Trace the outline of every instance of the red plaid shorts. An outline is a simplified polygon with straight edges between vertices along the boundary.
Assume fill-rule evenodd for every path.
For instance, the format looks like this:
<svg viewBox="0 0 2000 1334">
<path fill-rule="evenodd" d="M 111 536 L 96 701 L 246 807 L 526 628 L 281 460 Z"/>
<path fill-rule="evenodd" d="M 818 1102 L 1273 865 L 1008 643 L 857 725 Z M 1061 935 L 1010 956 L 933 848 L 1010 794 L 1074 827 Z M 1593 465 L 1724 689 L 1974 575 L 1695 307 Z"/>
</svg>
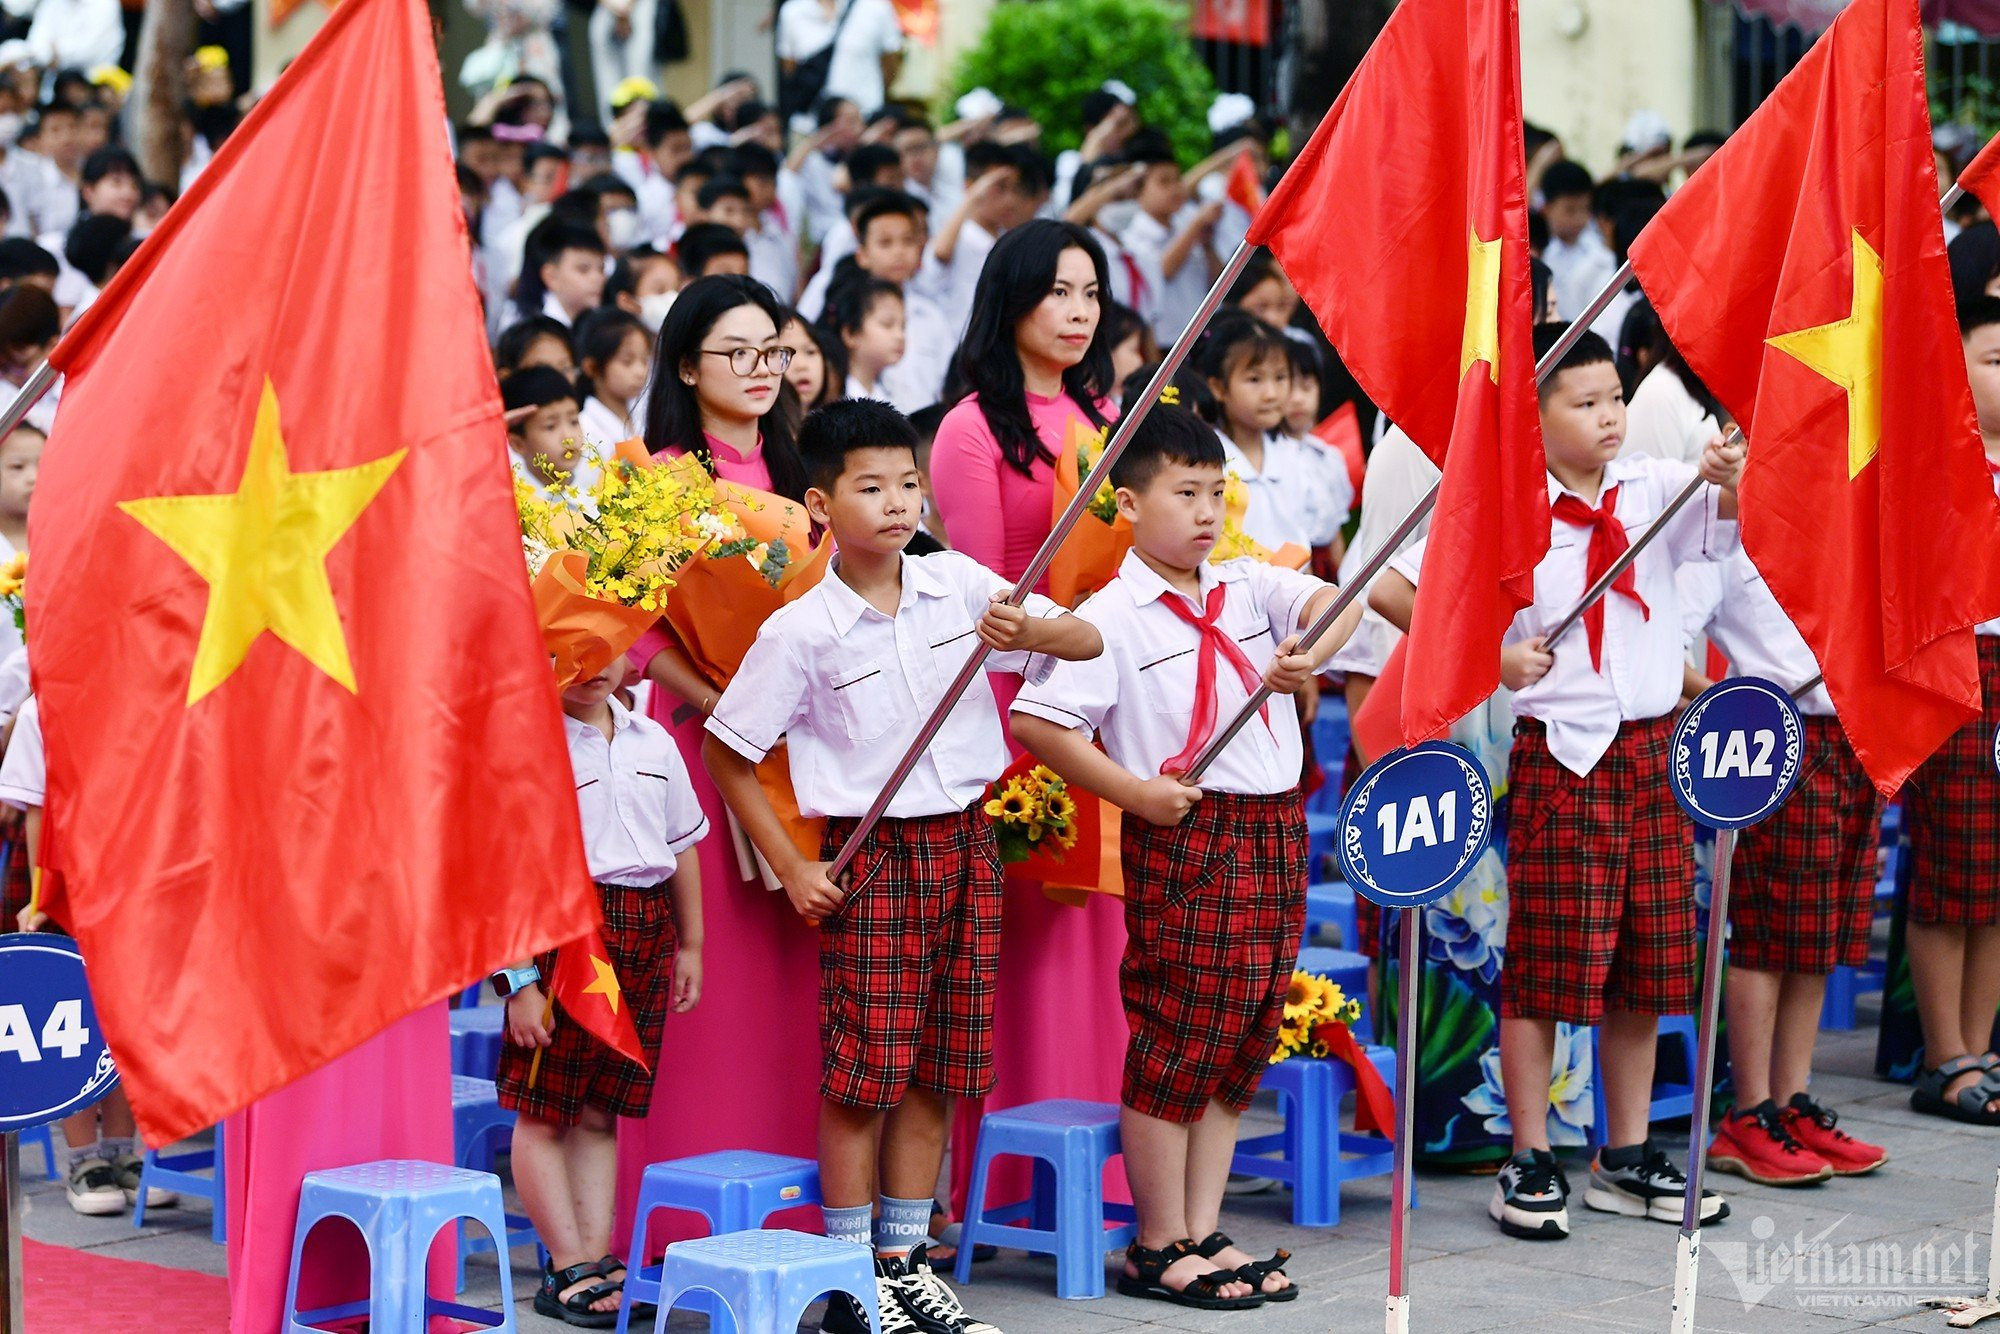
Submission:
<svg viewBox="0 0 2000 1334">
<path fill-rule="evenodd" d="M 907 1086 L 974 1098 L 990 1092 L 993 1082 L 992 1027 L 1001 927 L 1002 867 L 991 823 L 975 809 L 955 814 L 879 821 L 849 867 L 851 889 L 841 907 L 820 928 L 823 1099 L 856 1109 L 886 1109 L 900 1104 Z M 831 859 L 858 822 L 845 818 L 828 820 L 823 855 Z"/>
<path fill-rule="evenodd" d="M 1805 717 L 1804 762 L 1798 784 L 1786 804 L 1764 821 L 1740 832 L 1732 866 L 1729 959 L 1735 966 L 1765 972 L 1826 975 L 1837 965 L 1860 966 L 1868 959 L 1882 802 L 1835 718 Z"/>
<path fill-rule="evenodd" d="M 1902 793 L 1914 861 L 1909 900 L 1909 920 L 1916 923 L 1968 926 L 2000 925 L 2000 774 L 1993 763 L 1995 731 L 2000 721 L 2000 637 L 1976 636 L 1984 701 L 1983 717 L 1960 729 L 1908 779 Z"/>
<path fill-rule="evenodd" d="M 1509 904 L 1501 1012 L 1505 1018 L 1529 1017 L 1595 1025 L 1608 1007 L 1655 1015 L 1689 1013 L 1696 1000 L 1696 913 L 1693 888 L 1692 830 L 1669 794 L 1667 761 L 1673 719 L 1624 722 L 1608 750 L 1587 776 L 1576 776 L 1551 755 L 1541 721 L 1519 719 L 1510 761 Z"/>
<path fill-rule="evenodd" d="M 18 918 L 27 908 L 31 895 L 31 878 L 28 855 L 25 842 L 17 839 L 8 846 L 5 873 L 0 878 L 0 932 L 12 932 L 18 930 Z"/>
<path fill-rule="evenodd" d="M 499 1104 L 526 1116 L 560 1126 L 577 1125 L 586 1106 L 624 1117 L 644 1117 L 649 1111 L 654 1074 L 606 1047 L 577 1022 L 567 1022 L 557 1006 L 551 1046 L 544 1049 L 533 1087 L 527 1084 L 536 1049 L 504 1044 L 497 1079 Z M 672 976 L 678 942 L 668 885 L 643 888 L 598 884 L 604 919 L 602 938 L 644 1051 L 658 1055 L 671 998 Z M 554 952 L 537 960 L 545 979 L 553 975 Z"/>
<path fill-rule="evenodd" d="M 1278 795 L 1207 794 L 1177 827 L 1161 828 L 1132 817 L 1123 822 L 1121 840 L 1128 942 L 1120 964 L 1120 994 L 1131 1034 L 1124 1067 L 1122 1101 L 1142 1114 L 1181 1124 L 1197 1121 L 1213 1099 L 1238 1110 L 1249 1106 L 1276 1043 L 1284 997 L 1298 958 L 1307 886 L 1307 836 L 1302 795 L 1297 789 Z"/>
</svg>

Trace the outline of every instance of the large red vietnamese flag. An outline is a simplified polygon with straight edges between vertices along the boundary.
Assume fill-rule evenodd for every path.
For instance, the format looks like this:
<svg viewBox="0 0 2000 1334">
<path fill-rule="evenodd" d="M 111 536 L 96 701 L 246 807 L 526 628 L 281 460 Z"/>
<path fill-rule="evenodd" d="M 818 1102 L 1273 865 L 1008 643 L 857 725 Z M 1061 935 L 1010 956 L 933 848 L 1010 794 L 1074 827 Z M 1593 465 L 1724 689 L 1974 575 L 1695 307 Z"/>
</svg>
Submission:
<svg viewBox="0 0 2000 1334">
<path fill-rule="evenodd" d="M 1498 687 L 1501 638 L 1516 613 L 1533 599 L 1533 574 L 1551 538 L 1545 472 L 1536 401 L 1516 0 L 1403 0 L 1334 106 L 1253 222 L 1248 239 L 1270 247 L 1364 391 L 1444 471 L 1424 559 L 1415 611 L 1403 698 L 1402 733 L 1411 743 L 1439 735 Z"/>
<path fill-rule="evenodd" d="M 1634 245 L 1630 256 L 1665 328 L 1690 365 L 1743 426 L 1750 445 L 1741 498 L 1745 549 L 1815 653 L 1846 732 L 1878 788 L 1890 793 L 1981 705 L 1973 624 L 2000 612 L 1992 575 L 2000 538 L 2000 512 L 1983 459 L 1954 313 L 1931 142 L 1918 0 L 1855 0 L 1726 146 L 1680 190 Z"/>
<path fill-rule="evenodd" d="M 493 379 L 454 177 L 428 10 L 417 0 L 347 0 L 54 353 L 68 380 L 32 510 L 33 667 L 47 741 L 49 905 L 89 958 L 96 1005 L 149 1143 L 174 1140 L 323 1064 L 414 1009 L 597 925 L 556 698 L 529 596 Z"/>
</svg>

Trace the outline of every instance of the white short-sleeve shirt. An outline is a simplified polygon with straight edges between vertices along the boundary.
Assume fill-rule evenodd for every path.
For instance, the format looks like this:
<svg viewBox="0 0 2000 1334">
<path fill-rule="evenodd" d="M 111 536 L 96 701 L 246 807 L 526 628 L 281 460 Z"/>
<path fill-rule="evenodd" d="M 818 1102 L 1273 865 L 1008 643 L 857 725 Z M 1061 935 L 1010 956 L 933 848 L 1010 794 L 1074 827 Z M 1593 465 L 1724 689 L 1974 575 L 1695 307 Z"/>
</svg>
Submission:
<svg viewBox="0 0 2000 1334">
<path fill-rule="evenodd" d="M 1789 691 L 1820 675 L 1814 655 L 1746 553 L 1740 549 L 1723 561 L 1687 564 L 1676 572 L 1677 593 L 1680 599 L 1684 643 L 1692 646 L 1704 632 L 1730 660 L 1734 673 L 1767 679 Z M 1802 713 L 1831 717 L 1835 711 L 1823 685 L 1797 698 Z"/>
<path fill-rule="evenodd" d="M 1232 439 L 1222 437 L 1228 466 L 1245 484 L 1250 497 L 1242 528 L 1250 538 L 1272 549 L 1290 542 L 1307 548 L 1330 544 L 1347 515 L 1352 493 L 1342 465 L 1338 495 L 1332 472 L 1320 462 L 1313 447 L 1290 436 L 1276 433 L 1265 436 L 1262 469 L 1252 465 Z"/>
<path fill-rule="evenodd" d="M 904 37 L 898 15 L 890 0 L 840 0 L 831 17 L 819 0 L 786 0 L 778 14 L 775 50 L 780 59 L 802 61 L 822 51 L 838 36 L 823 93 L 853 100 L 864 117 L 880 107 L 887 98 L 880 65 L 882 56 L 904 49 Z M 842 11 L 852 7 L 843 26 L 839 21 Z"/>
<path fill-rule="evenodd" d="M 4 759 L 0 761 L 0 802 L 22 809 L 38 808 L 44 805 L 46 788 L 44 746 L 39 721 L 38 699 L 31 697 L 21 707 Z"/>
<path fill-rule="evenodd" d="M 595 725 L 564 716 L 589 871 L 596 882 L 643 888 L 656 886 L 675 874 L 678 856 L 705 836 L 709 827 L 672 734 L 654 720 L 632 713 L 612 699 L 613 735 L 608 741 Z"/>
<path fill-rule="evenodd" d="M 1104 654 L 1090 661 L 1058 663 L 1045 682 L 1030 685 L 1014 700 L 1013 709 L 1102 739 L 1107 755 L 1141 780 L 1157 777 L 1163 762 L 1181 753 L 1188 743 L 1194 704 L 1200 634 L 1163 603 L 1165 598 L 1182 597 L 1135 552 L 1128 552 L 1115 579 L 1083 603 L 1075 614 L 1097 626 L 1104 641 Z M 1285 637 L 1298 631 L 1311 598 L 1329 585 L 1311 576 L 1246 559 L 1202 565 L 1199 572 L 1203 600 L 1217 584 L 1227 588 L 1220 625 L 1240 646 L 1253 669 L 1261 675 Z M 1288 699 L 1276 698 L 1262 721 L 1252 721 L 1235 736 L 1200 781 L 1203 789 L 1247 796 L 1287 792 L 1301 781 L 1302 747 L 1296 712 Z M 1235 671 L 1220 661 L 1215 675 L 1216 727 L 1226 726 L 1250 697 Z"/>
<path fill-rule="evenodd" d="M 909 744 L 979 643 L 975 628 L 995 595 L 1012 591 L 1009 582 L 961 553 L 902 558 L 901 599 L 894 617 L 879 611 L 839 579 L 838 566 L 814 588 L 769 618 L 707 723 L 708 732 L 752 762 L 760 762 L 784 737 L 800 811 L 809 818 L 864 815 Z M 974 680 L 956 702 L 937 736 L 886 810 L 891 818 L 915 818 L 961 812 L 979 797 L 1010 761 L 996 702 L 986 681 Z M 985 659 L 987 672 L 1021 672 L 1033 680 L 1047 675 L 1050 660 L 1039 655 L 995 653 Z M 1032 594 L 1024 605 L 1030 616 L 1059 617 L 1065 610 L 1048 598 Z"/>
</svg>

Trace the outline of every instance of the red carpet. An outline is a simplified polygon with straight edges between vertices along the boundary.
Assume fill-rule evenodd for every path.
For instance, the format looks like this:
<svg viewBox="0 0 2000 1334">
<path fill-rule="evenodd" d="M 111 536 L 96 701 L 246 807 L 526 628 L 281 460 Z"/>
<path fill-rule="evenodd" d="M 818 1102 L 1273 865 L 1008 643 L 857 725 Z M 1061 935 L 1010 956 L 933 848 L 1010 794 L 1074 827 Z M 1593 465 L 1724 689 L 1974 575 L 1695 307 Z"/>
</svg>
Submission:
<svg viewBox="0 0 2000 1334">
<path fill-rule="evenodd" d="M 227 1330 L 229 1319 L 228 1284 L 224 1278 L 22 1239 L 26 1328 L 38 1331 L 147 1331 L 151 1334 L 215 1334 Z"/>
</svg>

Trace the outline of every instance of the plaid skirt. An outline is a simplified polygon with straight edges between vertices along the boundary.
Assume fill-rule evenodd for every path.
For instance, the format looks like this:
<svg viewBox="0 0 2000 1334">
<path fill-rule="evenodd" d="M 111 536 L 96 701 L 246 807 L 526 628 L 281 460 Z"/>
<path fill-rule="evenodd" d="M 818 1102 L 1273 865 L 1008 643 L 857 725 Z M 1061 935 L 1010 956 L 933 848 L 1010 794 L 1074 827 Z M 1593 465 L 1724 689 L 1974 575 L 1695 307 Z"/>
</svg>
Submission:
<svg viewBox="0 0 2000 1334">
<path fill-rule="evenodd" d="M 2000 722 L 2000 637 L 1976 635 L 1984 703 L 1982 717 L 1956 731 L 1908 780 L 1902 793 L 1914 862 L 1909 899 L 1910 922 L 1962 926 L 2000 925 L 2000 773 L 1993 764 L 1995 731 Z"/>
<path fill-rule="evenodd" d="M 567 1019 L 557 1005 L 551 1045 L 543 1050 L 532 1087 L 527 1080 L 534 1067 L 535 1049 L 504 1044 L 497 1079 L 499 1104 L 520 1114 L 561 1126 L 575 1126 L 588 1106 L 617 1116 L 644 1117 L 649 1111 L 654 1074 L 602 1044 L 581 1025 Z M 658 1055 L 671 998 L 673 968 L 679 942 L 667 885 L 644 888 L 599 884 L 604 920 L 602 939 L 644 1051 Z M 555 955 L 552 951 L 538 961 L 545 979 L 552 975 Z"/>
<path fill-rule="evenodd" d="M 1806 716 L 1803 766 L 1796 788 L 1786 803 L 1766 820 L 1740 832 L 1733 861 L 1728 956 L 1734 966 L 1765 972 L 1826 975 L 1837 965 L 1858 966 L 1868 961 L 1882 802 L 1835 718 Z"/>
<path fill-rule="evenodd" d="M 850 865 L 848 897 L 820 929 L 823 1098 L 856 1109 L 885 1109 L 899 1104 L 908 1086 L 975 1098 L 990 1092 L 993 1081 L 992 1025 L 1001 925 L 1002 868 L 992 825 L 977 809 L 947 815 L 879 821 Z M 831 859 L 858 822 L 844 818 L 828 820 L 823 855 Z"/>
<path fill-rule="evenodd" d="M 1519 719 L 1510 760 L 1509 893 L 1506 964 L 1502 974 L 1501 1015 L 1597 1025 L 1608 1007 L 1655 1015 L 1689 1013 L 1696 998 L 1696 914 L 1693 887 L 1692 830 L 1669 794 L 1667 762 L 1673 719 L 1661 718 L 1623 723 L 1614 742 L 1588 775 L 1575 775 L 1549 753 L 1545 726 L 1536 719 Z"/>
<path fill-rule="evenodd" d="M 1276 1044 L 1283 1003 L 1296 962 L 1304 923 L 1307 841 L 1302 795 L 1296 790 L 1275 795 L 1206 794 L 1178 827 L 1162 828 L 1128 816 L 1121 835 L 1128 942 L 1120 964 L 1121 997 L 1131 1035 L 1124 1065 L 1122 1101 L 1137 1112 L 1180 1124 L 1198 1120 L 1212 1100 L 1239 1110 L 1249 1105 Z"/>
</svg>

